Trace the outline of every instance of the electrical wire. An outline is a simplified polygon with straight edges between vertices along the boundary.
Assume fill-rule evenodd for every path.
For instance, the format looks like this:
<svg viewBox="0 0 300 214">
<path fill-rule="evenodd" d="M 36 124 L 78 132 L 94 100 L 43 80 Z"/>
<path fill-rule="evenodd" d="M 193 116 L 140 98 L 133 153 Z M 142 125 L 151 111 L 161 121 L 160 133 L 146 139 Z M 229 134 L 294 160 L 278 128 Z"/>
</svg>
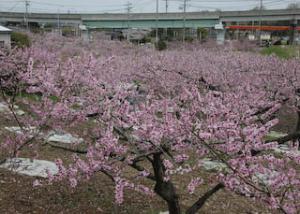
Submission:
<svg viewBox="0 0 300 214">
<path fill-rule="evenodd" d="M 36 11 L 36 10 L 48 12 L 62 8 L 68 11 L 73 10 L 79 13 L 98 13 L 102 12 L 106 13 L 111 12 L 124 12 L 127 6 L 120 4 L 82 4 L 78 4 L 74 1 L 71 3 L 66 3 L 44 2 L 37 0 L 30 1 L 31 5 L 31 11 Z M 211 10 L 222 9 L 227 9 L 231 10 L 236 9 L 240 10 L 243 9 L 251 9 L 259 4 L 258 0 L 187 0 L 188 2 L 187 6 L 191 10 L 202 10 L 207 9 Z M 8 5 L 7 8 L 1 6 L 2 10 L 9 12 L 19 10 L 24 11 L 24 6 L 20 7 L 20 3 L 24 3 L 24 0 L 0 0 L 0 4 L 2 3 Z M 150 5 L 154 0 L 134 1 L 132 0 L 132 10 L 135 11 L 140 10 L 141 12 L 148 11 L 153 12 L 155 7 L 148 7 L 145 11 L 145 5 Z M 294 3 L 294 0 L 264 0 L 264 6 L 270 7 L 274 8 L 274 7 L 278 8 L 289 4 Z M 171 8 L 176 8 L 182 4 L 183 0 L 169 0 L 169 11 L 173 10 Z M 96 8 L 102 8 L 98 10 L 90 10 L 91 7 Z M 160 0 L 161 3 L 164 0 Z M 173 9 L 176 11 L 179 9 Z M 44 7 L 38 7 L 41 6 L 46 6 Z M 160 9 L 163 5 L 162 3 Z M 14 5 L 10 4 L 14 3 Z M 50 9 L 46 9 L 46 7 Z"/>
</svg>

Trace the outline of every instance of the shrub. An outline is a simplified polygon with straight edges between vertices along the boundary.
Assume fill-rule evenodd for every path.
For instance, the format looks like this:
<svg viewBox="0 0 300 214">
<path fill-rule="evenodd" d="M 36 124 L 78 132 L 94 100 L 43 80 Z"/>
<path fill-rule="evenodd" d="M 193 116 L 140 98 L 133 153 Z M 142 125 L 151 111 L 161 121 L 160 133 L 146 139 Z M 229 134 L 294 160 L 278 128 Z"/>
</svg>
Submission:
<svg viewBox="0 0 300 214">
<path fill-rule="evenodd" d="M 142 38 L 140 42 L 143 43 L 151 43 L 151 37 L 146 36 Z"/>
<path fill-rule="evenodd" d="M 74 32 L 72 28 L 71 28 L 65 27 L 67 28 L 63 28 L 62 31 L 62 36 L 68 37 L 73 36 L 74 36 Z"/>
<path fill-rule="evenodd" d="M 159 41 L 155 43 L 155 46 L 156 50 L 163 51 L 161 50 L 166 50 L 167 49 L 167 45 L 165 41 L 161 40 L 159 40 Z"/>
<path fill-rule="evenodd" d="M 190 36 L 187 36 L 185 39 L 186 42 L 193 42 L 194 40 L 194 38 Z"/>
<path fill-rule="evenodd" d="M 208 30 L 205 28 L 198 28 L 197 31 L 198 38 L 201 40 L 206 40 L 208 37 Z"/>
<path fill-rule="evenodd" d="M 13 44 L 14 45 L 20 48 L 29 47 L 31 45 L 31 41 L 28 35 L 24 33 L 17 32 L 13 32 L 11 35 L 11 39 Z"/>
<path fill-rule="evenodd" d="M 295 54 L 295 49 L 291 47 L 283 47 L 277 46 L 273 46 L 271 47 L 265 48 L 260 52 L 264 55 L 275 55 L 279 57 L 279 58 L 288 59 L 294 57 L 295 57 L 296 53 Z"/>
</svg>

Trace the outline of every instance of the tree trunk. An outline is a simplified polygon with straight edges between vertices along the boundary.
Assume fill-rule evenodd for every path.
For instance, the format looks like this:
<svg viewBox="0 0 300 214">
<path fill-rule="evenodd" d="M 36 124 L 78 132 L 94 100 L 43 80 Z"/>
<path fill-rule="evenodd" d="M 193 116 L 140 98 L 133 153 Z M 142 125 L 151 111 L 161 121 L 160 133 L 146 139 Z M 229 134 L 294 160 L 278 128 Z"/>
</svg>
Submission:
<svg viewBox="0 0 300 214">
<path fill-rule="evenodd" d="M 298 119 L 297 117 L 297 122 L 296 131 L 294 132 L 300 132 L 300 109 L 297 110 Z"/>
<path fill-rule="evenodd" d="M 154 172 L 156 184 L 154 190 L 159 196 L 167 202 L 169 211 L 170 214 L 181 214 L 181 211 L 179 202 L 179 198 L 176 192 L 176 190 L 172 182 L 170 181 L 165 181 L 164 179 L 166 175 L 165 174 L 166 169 L 165 168 L 163 164 L 163 162 L 161 158 L 162 153 L 158 153 L 153 155 L 153 160 L 152 164 Z"/>
<path fill-rule="evenodd" d="M 180 209 L 181 211 L 178 199 L 175 199 L 175 200 L 168 202 L 168 204 L 169 214 L 181 214 Z"/>
</svg>

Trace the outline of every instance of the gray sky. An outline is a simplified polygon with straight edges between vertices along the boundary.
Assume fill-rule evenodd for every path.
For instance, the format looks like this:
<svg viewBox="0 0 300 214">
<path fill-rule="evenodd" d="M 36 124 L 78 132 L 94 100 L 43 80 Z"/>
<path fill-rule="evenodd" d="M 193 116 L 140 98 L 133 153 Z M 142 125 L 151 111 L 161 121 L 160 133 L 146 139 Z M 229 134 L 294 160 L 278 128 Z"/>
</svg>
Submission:
<svg viewBox="0 0 300 214">
<path fill-rule="evenodd" d="M 29 0 L 30 4 L 29 9 L 30 12 L 41 12 L 68 13 L 66 12 L 75 13 L 124 13 L 126 10 L 126 4 L 131 1 L 132 5 L 132 12 L 155 12 L 156 8 L 156 0 L 84 0 Z M 227 10 L 244 10 L 251 9 L 259 5 L 259 0 L 187 0 L 188 4 L 187 11 L 216 10 L 216 9 Z M 0 11 L 14 11 L 23 12 L 25 9 L 25 0 L 0 0 Z M 273 9 L 286 8 L 289 3 L 300 3 L 300 0 L 263 0 L 264 6 L 269 9 Z M 168 0 L 169 7 L 168 11 L 171 12 L 182 11 L 183 0 Z M 166 0 L 159 0 L 160 8 L 160 12 L 166 12 Z"/>
</svg>

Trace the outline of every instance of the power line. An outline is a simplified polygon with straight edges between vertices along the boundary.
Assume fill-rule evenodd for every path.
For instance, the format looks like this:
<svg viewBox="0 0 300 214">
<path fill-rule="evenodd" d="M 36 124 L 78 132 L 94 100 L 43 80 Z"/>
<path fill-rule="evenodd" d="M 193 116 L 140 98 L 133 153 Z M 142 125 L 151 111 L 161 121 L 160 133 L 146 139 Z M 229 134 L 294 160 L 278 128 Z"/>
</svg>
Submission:
<svg viewBox="0 0 300 214">
<path fill-rule="evenodd" d="M 158 23 L 159 19 L 158 21 L 159 17 L 159 0 L 156 0 L 156 42 L 157 44 L 159 40 L 158 29 Z"/>
<path fill-rule="evenodd" d="M 130 14 L 132 12 L 133 6 L 131 2 L 128 2 L 124 5 L 126 6 L 126 10 L 127 14 Z"/>
<path fill-rule="evenodd" d="M 260 28 L 259 29 L 259 42 L 261 46 L 262 44 L 262 38 L 261 40 L 262 32 L 261 28 L 262 24 L 262 16 L 263 4 L 263 0 L 260 0 L 260 4 L 259 8 L 260 12 L 258 13 L 260 13 L 259 24 Z"/>
<path fill-rule="evenodd" d="M 166 13 L 168 13 L 168 0 L 164 0 L 166 1 Z"/>
<path fill-rule="evenodd" d="M 127 40 L 130 41 L 130 29 L 129 31 L 130 27 L 130 14 L 133 8 L 132 4 L 131 2 L 127 2 L 127 4 L 125 4 L 126 8 L 127 16 Z"/>
<path fill-rule="evenodd" d="M 165 1 L 165 12 L 168 13 L 169 4 L 169 0 L 162 0 Z"/>
<path fill-rule="evenodd" d="M 198 5 L 199 3 L 203 3 L 201 2 L 193 2 L 193 4 L 188 4 L 188 7 L 203 9 L 219 9 L 219 7 L 215 7 L 202 5 Z M 265 0 L 264 2 L 264 6 L 271 6 L 282 5 L 279 3 L 283 1 L 281 0 L 275 0 L 269 1 L 271 0 Z M 259 9 L 259 7 L 257 1 L 259 0 L 254 1 L 257 3 L 252 4 L 253 1 L 247 1 L 251 4 L 247 4 L 247 7 L 251 8 L 252 7 L 258 6 Z M 230 9 L 238 9 L 239 7 L 240 6 L 234 5 L 229 5 Z M 215 3 L 217 2 L 212 0 L 211 2 Z M 225 7 L 224 5 L 223 8 Z"/>
<path fill-rule="evenodd" d="M 18 2 L 12 6 L 8 11 L 11 11 L 15 9 L 16 7 L 20 2 Z"/>
<path fill-rule="evenodd" d="M 27 0 L 24 1 L 25 5 L 25 10 L 24 17 L 24 21 L 27 31 L 29 30 L 29 23 L 28 18 L 30 17 L 28 17 L 30 2 Z"/>
<path fill-rule="evenodd" d="M 251 9 L 252 6 L 259 6 L 258 0 L 204 0 L 191 0 L 191 4 L 186 4 L 187 7 L 203 9 L 222 9 L 227 8 L 230 10 L 236 9 L 235 8 L 243 10 L 246 8 Z M 50 2 L 52 3 L 43 2 L 40 0 L 30 0 L 30 9 L 35 11 L 38 10 L 47 12 L 51 11 L 55 12 L 59 9 L 64 8 L 64 10 L 70 10 L 70 9 L 78 11 L 80 10 L 84 13 L 89 13 L 93 12 L 88 8 L 87 4 L 78 4 L 74 3 L 70 4 L 60 3 Z M 8 5 L 4 10 L 5 6 L 1 6 L 1 11 L 24 11 L 18 3 L 24 3 L 24 0 L 0 0 L 0 4 Z M 93 11 L 94 13 L 101 12 L 118 12 L 127 9 L 126 6 L 117 4 L 104 4 L 100 5 L 93 4 L 90 8 L 93 6 L 95 7 L 108 8 L 101 10 Z M 264 5 L 278 8 L 280 6 L 284 7 L 284 4 L 292 3 L 295 0 L 264 0 Z M 165 2 L 166 4 L 161 6 L 160 8 L 166 7 L 166 12 L 169 12 L 169 10 L 175 11 L 174 3 L 175 4 L 184 2 L 181 0 L 159 0 Z M 153 0 L 148 0 L 144 1 L 139 1 L 134 4 L 134 8 L 131 4 L 131 12 L 139 7 L 143 6 L 143 11 L 145 11 L 145 5 L 147 5 L 153 2 Z M 45 7 L 34 7 L 34 5 L 45 5 Z M 151 11 L 147 7 L 146 11 Z M 84 8 L 85 6 L 87 10 L 82 10 Z M 74 8 L 80 7 L 79 10 Z M 48 10 L 45 8 L 50 8 Z M 148 2 L 150 3 L 143 3 Z"/>
</svg>

